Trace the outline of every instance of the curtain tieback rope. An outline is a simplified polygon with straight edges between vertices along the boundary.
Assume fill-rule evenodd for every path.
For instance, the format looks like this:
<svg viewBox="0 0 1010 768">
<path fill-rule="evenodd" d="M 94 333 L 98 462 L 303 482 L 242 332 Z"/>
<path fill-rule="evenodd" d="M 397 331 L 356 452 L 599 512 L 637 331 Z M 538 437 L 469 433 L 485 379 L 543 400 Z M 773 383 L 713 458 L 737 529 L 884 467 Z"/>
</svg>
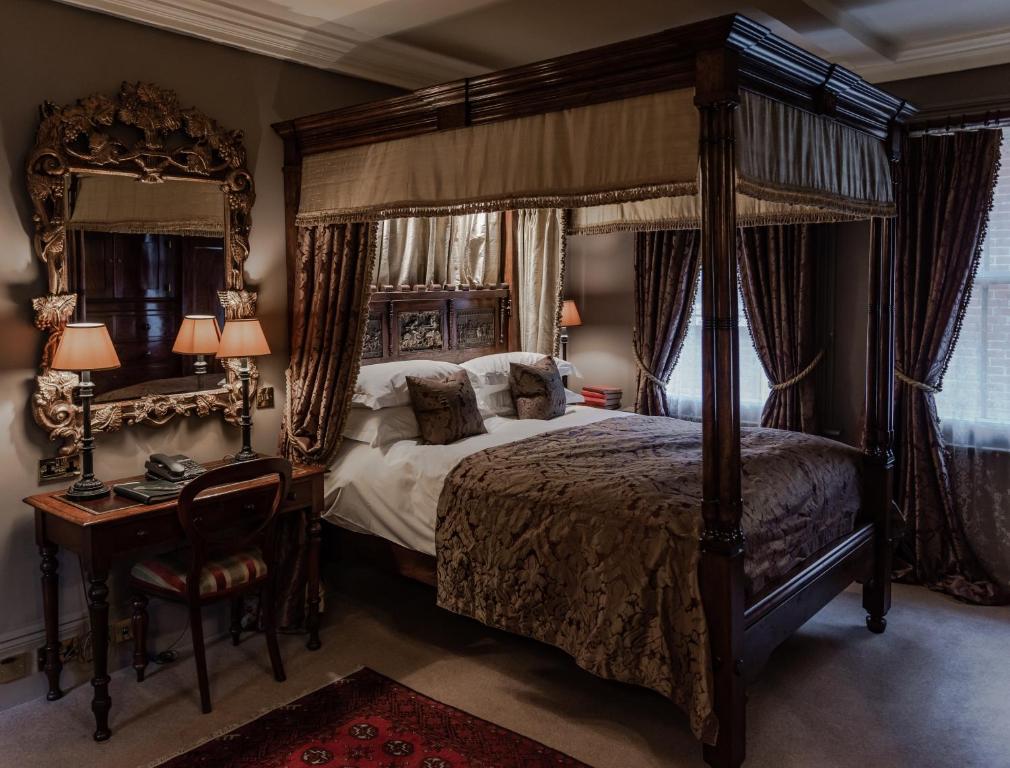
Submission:
<svg viewBox="0 0 1010 768">
<path fill-rule="evenodd" d="M 664 389 L 668 385 L 668 381 L 664 381 L 658 377 L 654 375 L 647 365 L 645 364 L 639 351 L 637 345 L 633 350 L 636 362 L 641 372 L 646 378 Z"/>
<path fill-rule="evenodd" d="M 780 391 L 796 385 L 809 376 L 822 360 L 826 351 L 822 348 L 809 364 L 800 372 L 791 378 L 780 383 L 775 383 L 769 382 L 769 386 L 772 391 Z"/>
<path fill-rule="evenodd" d="M 931 394 L 936 394 L 941 391 L 940 387 L 933 386 L 927 383 L 912 379 L 895 366 L 894 372 L 895 378 L 904 384 L 924 392 Z"/>
</svg>

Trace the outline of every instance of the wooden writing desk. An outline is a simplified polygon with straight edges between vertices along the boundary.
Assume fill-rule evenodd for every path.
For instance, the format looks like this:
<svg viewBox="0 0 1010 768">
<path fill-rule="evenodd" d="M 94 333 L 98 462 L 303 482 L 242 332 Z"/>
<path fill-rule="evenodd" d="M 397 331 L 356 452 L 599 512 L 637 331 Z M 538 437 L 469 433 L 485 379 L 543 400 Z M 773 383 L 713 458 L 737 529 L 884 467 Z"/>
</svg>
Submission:
<svg viewBox="0 0 1010 768">
<path fill-rule="evenodd" d="M 48 701 L 62 697 L 59 680 L 61 671 L 58 606 L 58 548 L 63 547 L 79 555 L 85 572 L 93 648 L 92 709 L 96 720 L 95 741 L 104 741 L 110 737 L 108 718 L 111 705 L 107 664 L 109 616 L 107 579 L 112 561 L 154 546 L 184 545 L 185 537 L 177 517 L 177 506 L 175 500 L 148 506 L 113 495 L 81 504 L 65 499 L 66 488 L 29 497 L 23 501 L 35 509 L 36 540 L 40 550 L 46 643 L 45 670 L 48 680 Z M 302 513 L 305 517 L 308 573 L 307 647 L 311 650 L 319 649 L 319 571 L 320 517 L 323 501 L 323 466 L 296 466 L 293 470 L 291 488 L 279 514 Z M 242 486 L 224 486 L 212 495 L 232 493 L 225 503 L 234 505 L 236 515 L 241 512 L 243 494 L 234 492 L 245 487 L 249 490 L 276 484 L 274 477 Z M 218 462 L 206 465 L 211 468 L 222 465 Z"/>
</svg>

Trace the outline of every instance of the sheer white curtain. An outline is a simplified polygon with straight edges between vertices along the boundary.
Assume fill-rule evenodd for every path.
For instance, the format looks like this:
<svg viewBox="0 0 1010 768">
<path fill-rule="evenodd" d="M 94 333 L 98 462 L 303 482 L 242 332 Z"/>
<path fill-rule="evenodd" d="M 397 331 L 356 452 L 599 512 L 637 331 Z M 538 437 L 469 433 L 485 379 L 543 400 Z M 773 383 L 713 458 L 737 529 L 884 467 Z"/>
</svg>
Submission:
<svg viewBox="0 0 1010 768">
<path fill-rule="evenodd" d="M 702 376 L 702 343 L 701 290 L 695 292 L 695 302 L 688 331 L 681 354 L 667 387 L 668 398 L 673 415 L 680 419 L 701 420 Z M 740 410 L 742 423 L 756 426 L 760 423 L 762 410 L 770 391 L 766 375 L 754 348 L 749 328 L 747 327 L 741 300 L 738 292 L 739 341 L 740 361 Z"/>
<path fill-rule="evenodd" d="M 499 281 L 501 213 L 491 212 L 448 217 L 424 217 L 387 220 L 381 223 L 373 281 L 378 285 L 451 284 L 493 284 Z"/>
<path fill-rule="evenodd" d="M 518 284 L 515 297 L 518 311 L 521 350 L 556 355 L 560 290 L 563 277 L 564 238 L 564 211 L 559 209 L 516 210 L 516 257 L 518 276 Z"/>
<path fill-rule="evenodd" d="M 1005 588 L 1010 589 L 1010 162 L 1004 162 L 998 177 L 983 252 L 958 340 L 936 401 L 943 435 L 951 457 L 955 492 L 970 543 L 990 575 Z M 1008 147 L 1004 131 L 1004 153 Z"/>
</svg>

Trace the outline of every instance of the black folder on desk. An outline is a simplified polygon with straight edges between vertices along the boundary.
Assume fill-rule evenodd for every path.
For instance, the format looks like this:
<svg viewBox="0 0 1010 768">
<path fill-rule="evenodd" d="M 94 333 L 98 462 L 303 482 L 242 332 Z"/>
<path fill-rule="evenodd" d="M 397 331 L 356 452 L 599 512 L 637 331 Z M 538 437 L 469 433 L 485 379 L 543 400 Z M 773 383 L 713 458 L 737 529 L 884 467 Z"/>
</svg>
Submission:
<svg viewBox="0 0 1010 768">
<path fill-rule="evenodd" d="M 146 480 L 131 481 L 115 485 L 114 490 L 116 494 L 148 504 L 155 504 L 173 499 L 179 496 L 182 489 L 182 484 L 161 480 Z"/>
</svg>

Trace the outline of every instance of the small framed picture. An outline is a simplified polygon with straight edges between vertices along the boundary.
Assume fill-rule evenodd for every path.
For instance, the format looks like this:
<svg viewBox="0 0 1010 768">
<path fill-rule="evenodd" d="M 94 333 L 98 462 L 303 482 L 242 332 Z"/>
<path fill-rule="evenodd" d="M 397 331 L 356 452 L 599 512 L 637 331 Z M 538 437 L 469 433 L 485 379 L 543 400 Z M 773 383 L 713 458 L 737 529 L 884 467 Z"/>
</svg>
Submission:
<svg viewBox="0 0 1010 768">
<path fill-rule="evenodd" d="M 274 390 L 272 386 L 263 386 L 258 388 L 256 395 L 256 405 L 257 409 L 269 409 L 274 407 Z"/>
<path fill-rule="evenodd" d="M 53 482 L 75 477 L 81 473 L 80 457 L 79 453 L 65 456 L 58 456 L 41 459 L 38 466 L 38 483 L 44 483 Z"/>
</svg>

